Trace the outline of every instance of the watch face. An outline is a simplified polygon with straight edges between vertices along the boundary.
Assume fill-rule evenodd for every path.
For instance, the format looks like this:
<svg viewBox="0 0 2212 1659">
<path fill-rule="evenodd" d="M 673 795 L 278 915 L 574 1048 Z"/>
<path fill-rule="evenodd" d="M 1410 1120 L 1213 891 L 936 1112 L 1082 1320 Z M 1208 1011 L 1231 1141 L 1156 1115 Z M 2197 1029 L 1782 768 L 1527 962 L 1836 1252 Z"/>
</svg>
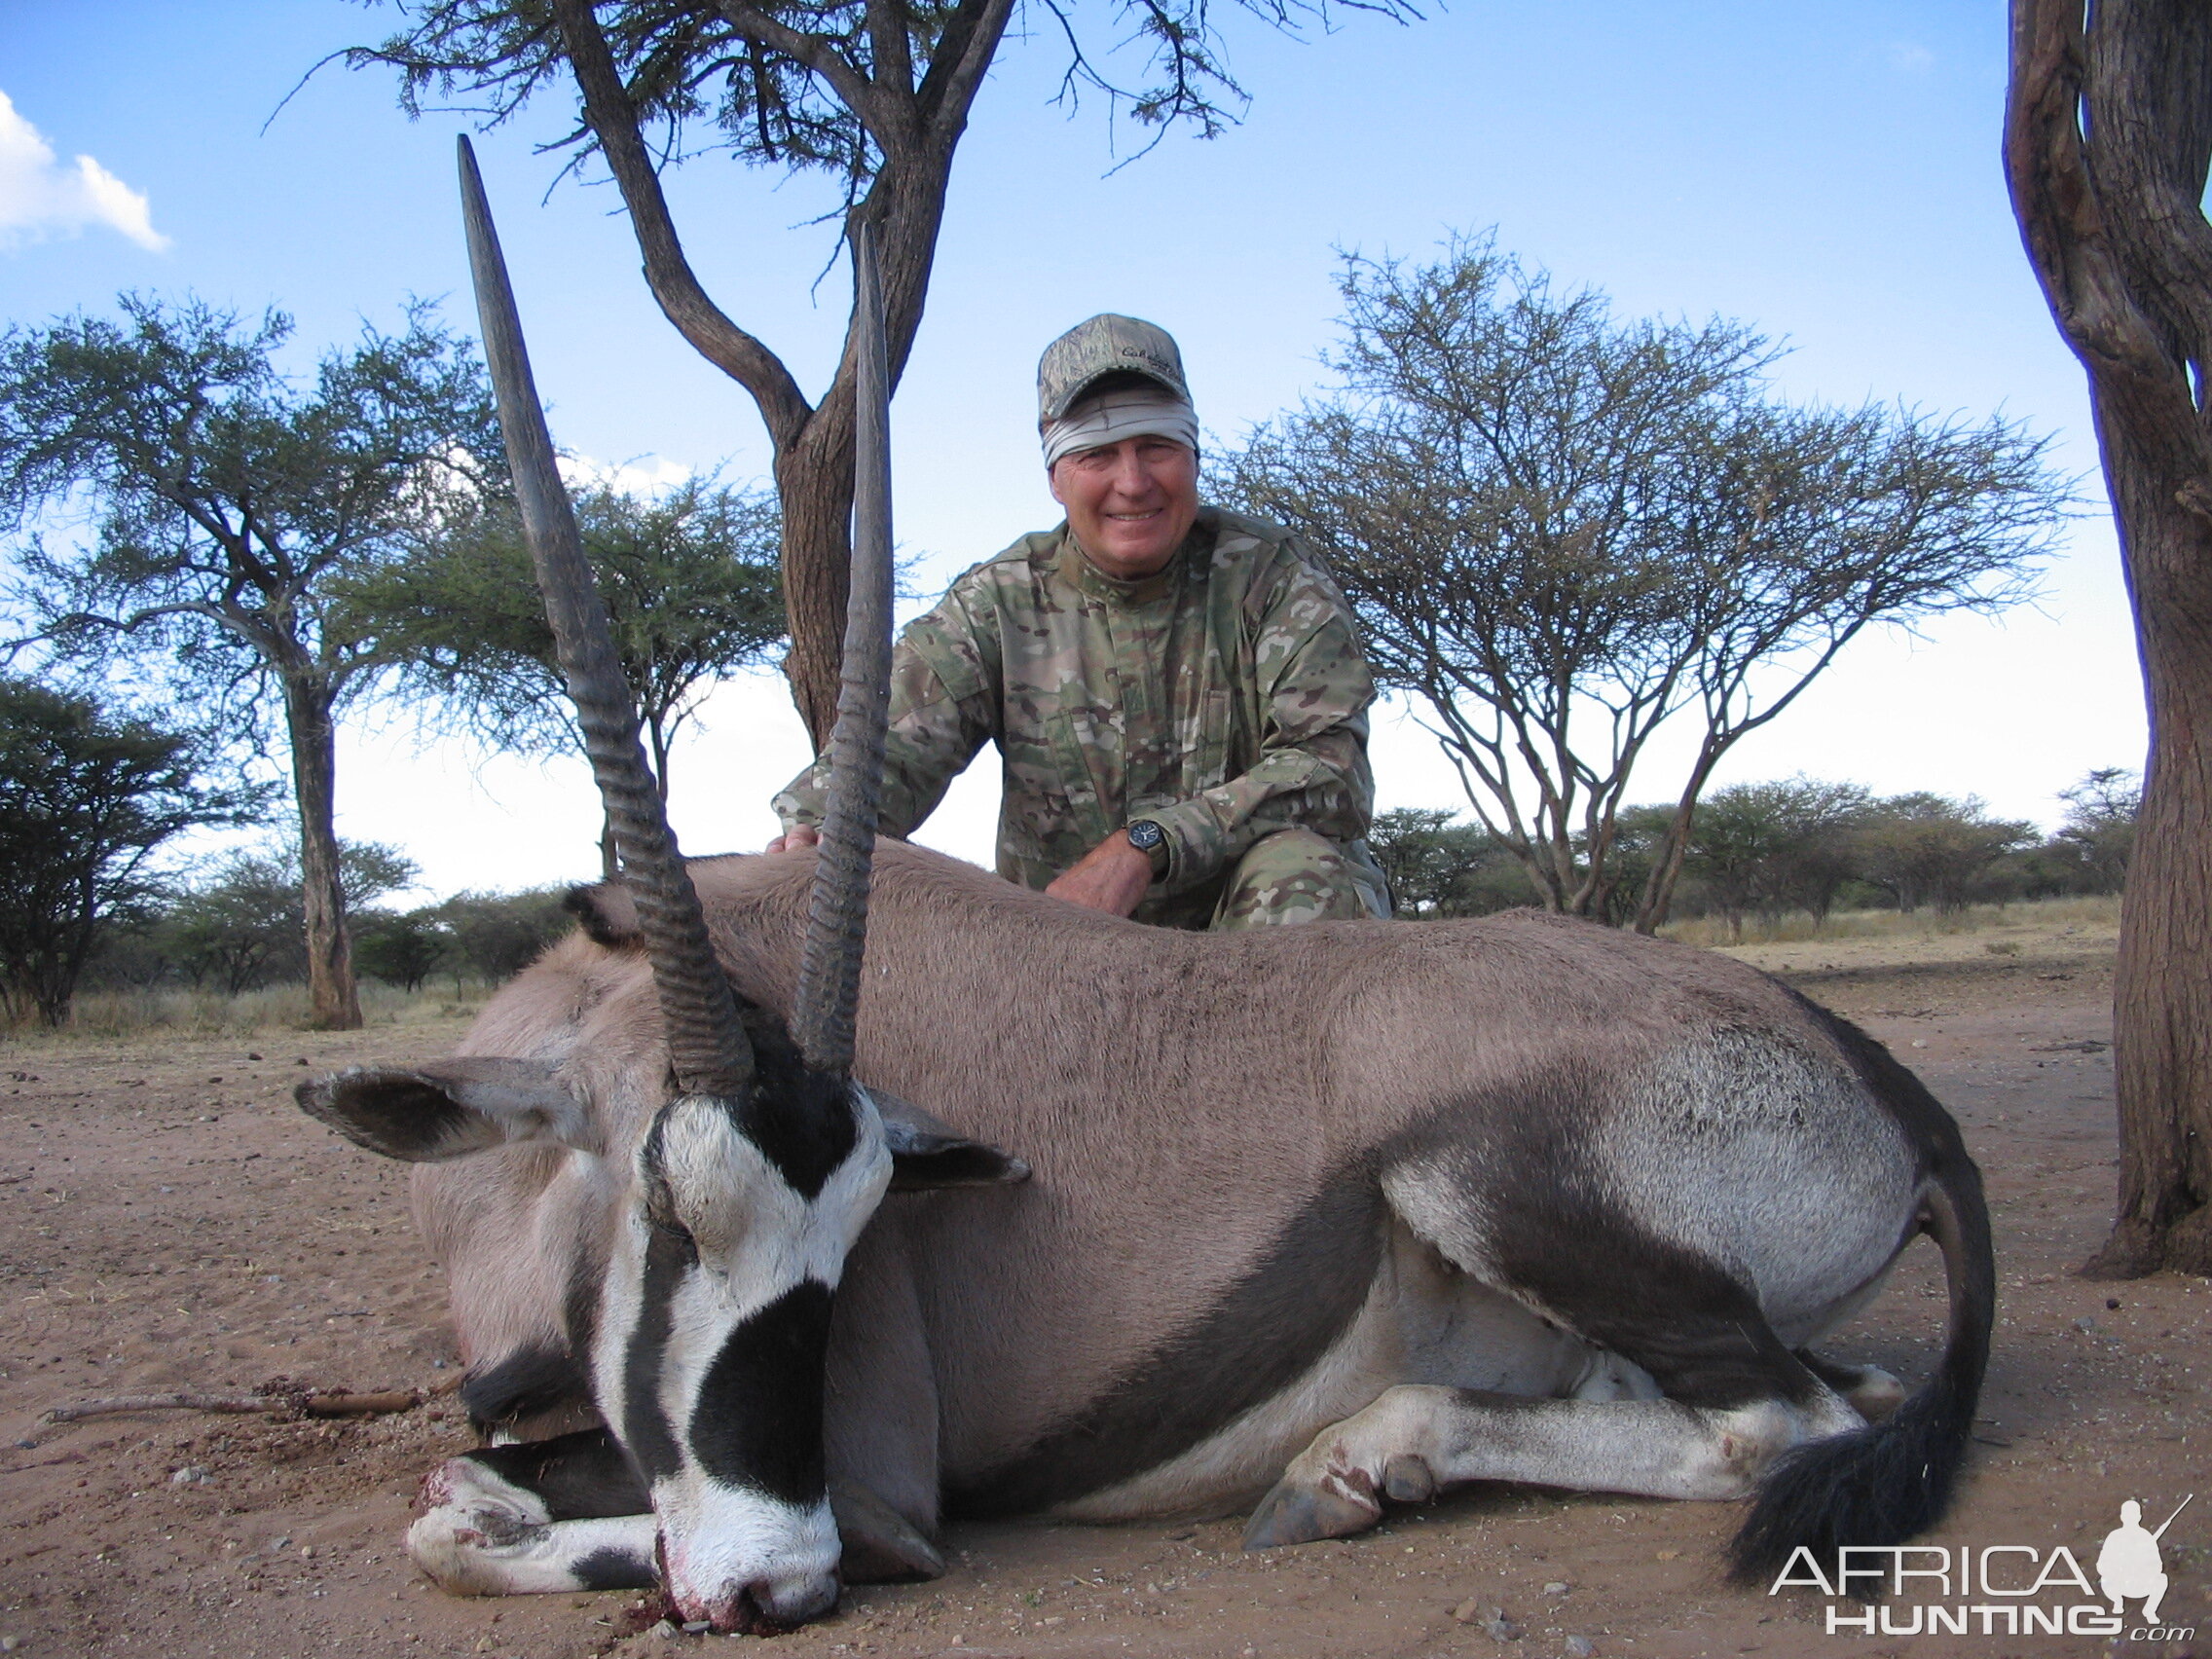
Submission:
<svg viewBox="0 0 2212 1659">
<path fill-rule="evenodd" d="M 1151 821 L 1137 821 L 1127 826 L 1126 836 L 1131 845 L 1139 850 L 1149 852 L 1162 844 L 1165 834 L 1161 826 Z"/>
</svg>

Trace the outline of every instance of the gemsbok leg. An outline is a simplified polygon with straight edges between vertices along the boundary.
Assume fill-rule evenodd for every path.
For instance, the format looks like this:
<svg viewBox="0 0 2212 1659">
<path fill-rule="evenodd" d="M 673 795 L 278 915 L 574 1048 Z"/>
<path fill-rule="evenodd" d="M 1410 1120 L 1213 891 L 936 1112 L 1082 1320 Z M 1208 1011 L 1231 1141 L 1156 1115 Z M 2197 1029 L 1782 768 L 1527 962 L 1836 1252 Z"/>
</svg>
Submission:
<svg viewBox="0 0 2212 1659">
<path fill-rule="evenodd" d="M 441 1587 L 457 1595 L 490 1596 L 645 1588 L 655 1583 L 656 1523 L 649 1494 L 612 1435 L 601 1427 L 545 1440 L 486 1448 L 450 1458 L 423 1480 L 407 1542 L 412 1557 Z M 927 1538 L 859 1481 L 831 1477 L 830 1495 L 845 1550 L 840 1573 L 846 1583 L 903 1582 L 940 1574 L 944 1564 Z"/>
<path fill-rule="evenodd" d="M 444 1589 L 460 1595 L 489 1596 L 649 1587 L 655 1580 L 655 1521 L 648 1493 L 613 1438 L 602 1427 L 540 1441 L 486 1448 L 451 1458 L 424 1478 L 407 1542 L 413 1559 Z"/>
</svg>

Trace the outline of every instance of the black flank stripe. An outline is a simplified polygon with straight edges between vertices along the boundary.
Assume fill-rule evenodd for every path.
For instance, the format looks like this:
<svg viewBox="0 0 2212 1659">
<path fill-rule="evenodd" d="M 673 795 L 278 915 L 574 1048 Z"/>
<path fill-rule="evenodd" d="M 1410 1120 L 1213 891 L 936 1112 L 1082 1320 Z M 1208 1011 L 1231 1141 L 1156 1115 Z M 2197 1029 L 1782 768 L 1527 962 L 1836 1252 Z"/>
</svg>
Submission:
<svg viewBox="0 0 2212 1659">
<path fill-rule="evenodd" d="M 1727 1409 L 1767 1397 L 1805 1402 L 1818 1384 L 1769 1327 L 1753 1294 L 1712 1258 L 1659 1235 L 1616 1201 L 1590 1152 L 1619 1083 L 1604 1073 L 1566 1065 L 1519 1083 L 1511 1093 L 1479 1094 L 1409 1133 L 1404 1150 L 1429 1165 L 1429 1179 L 1461 1189 L 1470 1214 L 1481 1213 L 1498 1272 L 1584 1339 L 1642 1366 L 1669 1398 L 1694 1407 Z"/>
<path fill-rule="evenodd" d="M 833 1292 L 817 1280 L 805 1280 L 749 1317 L 731 1333 L 704 1379 L 688 1430 L 691 1449 L 711 1477 L 796 1506 L 814 1505 L 825 1495 L 822 1392 Z"/>
<path fill-rule="evenodd" d="M 1361 1169 L 1338 1176 L 1294 1216 L 1264 1258 L 1203 1318 L 1170 1340 L 1134 1373 L 1080 1415 L 1049 1433 L 1014 1461 L 947 1495 L 948 1509 L 964 1517 L 989 1517 L 1030 1512 L 1103 1489 L 1183 1454 L 1292 1384 L 1317 1362 L 1356 1315 L 1374 1281 L 1383 1239 L 1383 1204 L 1374 1176 Z"/>
</svg>

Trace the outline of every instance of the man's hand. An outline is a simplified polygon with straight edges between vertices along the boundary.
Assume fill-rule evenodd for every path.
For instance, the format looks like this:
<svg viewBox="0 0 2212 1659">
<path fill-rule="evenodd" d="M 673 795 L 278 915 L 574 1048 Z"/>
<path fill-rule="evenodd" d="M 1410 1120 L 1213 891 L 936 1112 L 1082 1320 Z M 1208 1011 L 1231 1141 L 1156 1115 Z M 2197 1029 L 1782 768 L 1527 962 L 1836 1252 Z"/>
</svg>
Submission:
<svg viewBox="0 0 2212 1659">
<path fill-rule="evenodd" d="M 820 835 L 814 828 L 801 825 L 792 827 L 770 841 L 763 850 L 770 854 L 820 845 Z"/>
<path fill-rule="evenodd" d="M 1106 913 L 1125 917 L 1132 912 L 1153 881 L 1150 856 L 1130 844 L 1124 832 L 1118 830 L 1044 889 L 1048 895 Z"/>
</svg>

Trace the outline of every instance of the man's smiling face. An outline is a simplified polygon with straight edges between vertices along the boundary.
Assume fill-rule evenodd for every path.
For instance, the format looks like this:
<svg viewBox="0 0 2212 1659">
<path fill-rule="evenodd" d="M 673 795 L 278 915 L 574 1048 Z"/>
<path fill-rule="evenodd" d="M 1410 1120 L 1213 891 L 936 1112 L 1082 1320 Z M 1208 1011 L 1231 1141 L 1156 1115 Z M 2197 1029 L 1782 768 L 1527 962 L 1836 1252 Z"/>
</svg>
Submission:
<svg viewBox="0 0 2212 1659">
<path fill-rule="evenodd" d="M 1061 457 L 1049 474 L 1052 497 L 1066 509 L 1069 523 L 1086 557 L 1103 573 L 1124 580 L 1140 578 L 1162 570 L 1190 532 L 1198 511 L 1197 456 L 1187 445 L 1160 435 L 1140 435 Z"/>
</svg>

